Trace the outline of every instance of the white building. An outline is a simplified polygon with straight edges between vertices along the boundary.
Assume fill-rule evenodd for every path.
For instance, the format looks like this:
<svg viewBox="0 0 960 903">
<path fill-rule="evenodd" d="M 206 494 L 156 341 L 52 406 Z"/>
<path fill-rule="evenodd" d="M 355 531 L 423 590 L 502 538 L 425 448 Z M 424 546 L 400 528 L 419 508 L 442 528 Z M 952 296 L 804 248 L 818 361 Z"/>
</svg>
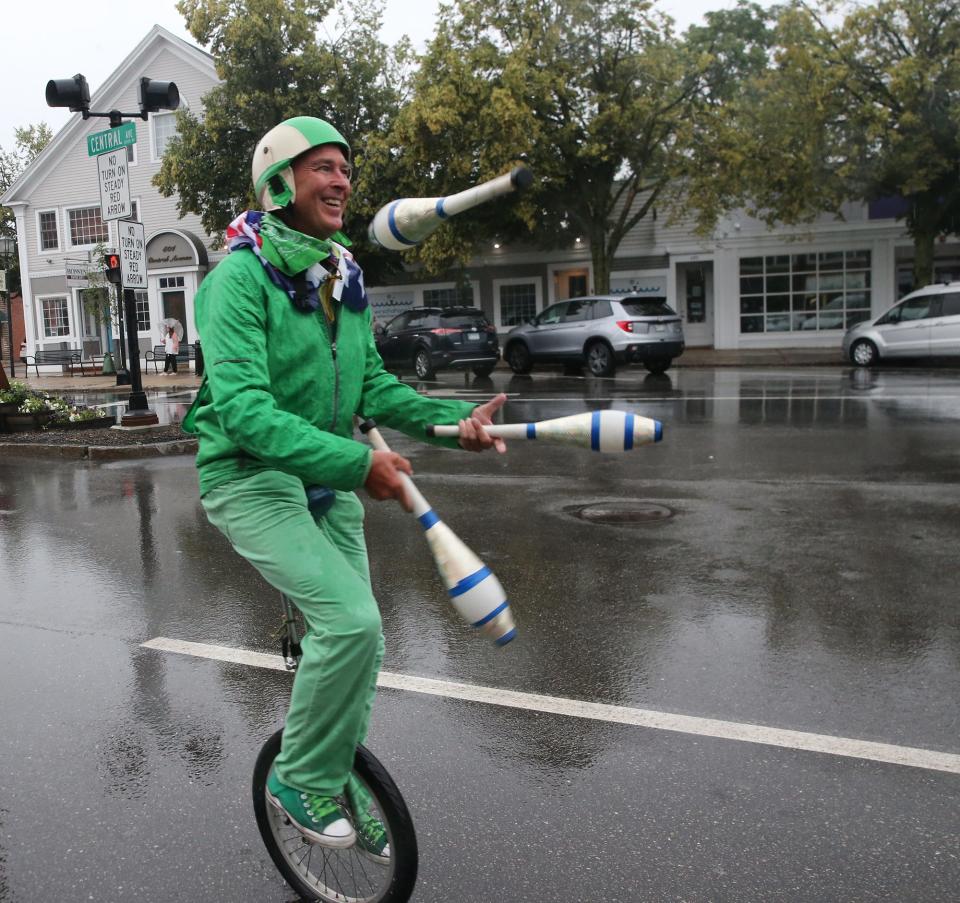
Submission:
<svg viewBox="0 0 960 903">
<path fill-rule="evenodd" d="M 0 201 L 15 211 L 19 246 L 27 351 L 73 348 L 94 355 L 105 350 L 106 328 L 83 309 L 83 286 L 67 276 L 68 270 L 84 270 L 97 243 L 116 248 L 118 224 L 101 220 L 99 181 L 96 158 L 88 156 L 87 135 L 110 128 L 107 119 L 75 114 Z M 161 341 L 159 320 L 173 316 L 185 324 L 185 341 L 194 341 L 193 298 L 209 265 L 211 238 L 203 232 L 198 216 L 178 217 L 175 198 L 163 198 L 150 181 L 159 169 L 165 145 L 176 129 L 175 113 L 154 113 L 147 122 L 136 118 L 137 141 L 128 154 L 132 218 L 144 223 L 149 286 L 136 294 L 139 343 L 143 352 Z M 177 83 L 182 106 L 199 111 L 202 98 L 218 81 L 211 56 L 156 25 L 91 97 L 91 111 L 138 112 L 138 88 L 141 76 Z M 83 70 L 82 59 L 71 64 Z"/>
<path fill-rule="evenodd" d="M 649 217 L 626 237 L 612 263 L 611 288 L 615 291 L 637 290 L 664 298 L 683 315 L 687 344 L 721 348 L 838 347 L 845 325 L 887 309 L 909 286 L 913 246 L 901 224 L 881 205 L 850 204 L 842 222 L 828 216 L 808 227 L 770 229 L 741 213 L 726 217 L 708 240 L 695 236 L 688 224 L 670 224 L 665 216 Z M 68 264 L 88 260 L 95 243 L 116 244 L 116 224 L 101 222 L 97 167 L 87 151 L 87 135 L 107 128 L 106 119 L 83 119 L 77 114 L 0 200 L 16 211 L 28 353 L 41 349 L 74 348 L 94 355 L 104 350 L 105 330 L 83 311 L 82 288 L 67 278 Z M 205 274 L 221 257 L 195 215 L 179 219 L 174 198 L 164 199 L 151 184 L 176 123 L 174 113 L 159 113 L 137 123 L 138 133 L 129 166 L 134 217 L 144 224 L 147 241 L 148 288 L 137 295 L 138 331 L 142 351 L 160 342 L 159 320 L 172 316 L 184 323 L 186 342 L 195 340 L 193 297 Z M 467 267 L 468 300 L 485 311 L 501 334 L 553 303 L 595 290 L 588 246 L 578 240 L 570 249 L 547 252 L 489 245 Z M 136 111 L 140 76 L 177 83 L 183 105 L 200 112 L 203 97 L 218 81 L 211 56 L 156 25 L 95 94 L 90 105 L 94 111 Z M 464 300 L 453 280 L 419 281 L 412 272 L 402 284 L 368 287 L 374 311 L 381 323 L 410 306 L 447 304 Z M 960 278 L 960 245 L 955 240 L 937 245 L 937 279 Z"/>
</svg>

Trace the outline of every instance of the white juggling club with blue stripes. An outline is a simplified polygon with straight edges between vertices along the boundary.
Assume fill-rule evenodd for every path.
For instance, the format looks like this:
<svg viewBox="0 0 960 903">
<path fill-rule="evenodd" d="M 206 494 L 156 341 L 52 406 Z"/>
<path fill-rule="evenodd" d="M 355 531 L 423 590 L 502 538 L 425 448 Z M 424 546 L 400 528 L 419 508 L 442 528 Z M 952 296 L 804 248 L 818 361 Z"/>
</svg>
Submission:
<svg viewBox="0 0 960 903">
<path fill-rule="evenodd" d="M 414 515 L 420 522 L 440 575 L 446 586 L 451 602 L 461 617 L 474 627 L 479 629 L 498 645 L 505 645 L 516 636 L 516 629 L 504 589 L 497 578 L 473 551 L 469 549 L 439 517 L 406 474 L 400 472 L 407 496 L 412 503 Z M 376 450 L 389 451 L 389 447 L 377 429 L 374 421 L 368 419 L 358 426 Z"/>
<path fill-rule="evenodd" d="M 406 250 L 422 242 L 450 217 L 479 205 L 496 197 L 524 189 L 532 183 L 532 171 L 524 166 L 517 166 L 511 172 L 455 194 L 444 197 L 397 199 L 383 206 L 376 214 L 368 229 L 369 239 L 387 249 L 398 251 Z"/>
<path fill-rule="evenodd" d="M 536 422 L 484 426 L 485 431 L 492 437 L 507 439 L 532 439 L 587 448 L 603 453 L 628 451 L 638 446 L 659 442 L 662 438 L 662 422 L 629 412 L 614 410 L 602 410 Z M 427 426 L 427 435 L 442 437 L 457 436 L 459 427 L 455 426 Z"/>
</svg>

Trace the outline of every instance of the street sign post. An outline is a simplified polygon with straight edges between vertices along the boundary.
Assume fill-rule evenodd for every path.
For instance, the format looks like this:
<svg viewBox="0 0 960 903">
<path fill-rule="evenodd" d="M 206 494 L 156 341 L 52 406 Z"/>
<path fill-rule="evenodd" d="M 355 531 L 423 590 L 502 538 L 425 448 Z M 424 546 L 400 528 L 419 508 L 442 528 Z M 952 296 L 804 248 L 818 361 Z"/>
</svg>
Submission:
<svg viewBox="0 0 960 903">
<path fill-rule="evenodd" d="M 97 157 L 101 207 L 101 214 L 103 221 L 124 219 L 130 216 L 132 211 L 126 149 L 121 150 L 102 154 Z"/>
<path fill-rule="evenodd" d="M 136 143 L 136 126 L 134 122 L 126 122 L 117 127 L 89 135 L 87 139 L 88 143 L 88 156 L 95 157 L 110 151 L 120 150 L 127 146 L 131 146 Z"/>
<path fill-rule="evenodd" d="M 145 233 L 144 226 L 138 222 L 124 220 L 118 223 L 119 245 L 121 264 L 121 284 L 124 289 L 147 290 L 147 278 L 145 248 Z"/>
</svg>

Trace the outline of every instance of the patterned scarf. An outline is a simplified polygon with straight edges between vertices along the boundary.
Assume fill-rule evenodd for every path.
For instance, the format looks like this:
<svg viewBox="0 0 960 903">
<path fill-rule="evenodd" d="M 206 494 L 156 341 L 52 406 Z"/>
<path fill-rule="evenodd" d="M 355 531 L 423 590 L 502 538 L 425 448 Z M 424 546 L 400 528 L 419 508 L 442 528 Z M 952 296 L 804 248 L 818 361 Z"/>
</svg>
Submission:
<svg viewBox="0 0 960 903">
<path fill-rule="evenodd" d="M 368 305 L 362 272 L 344 245 L 336 241 L 316 239 L 291 229 L 277 217 L 257 211 L 245 211 L 232 222 L 226 232 L 227 246 L 230 253 L 242 248 L 251 248 L 273 283 L 283 290 L 297 309 L 306 312 L 315 312 L 322 307 L 330 321 L 334 319 L 333 301 L 339 301 L 355 312 L 363 311 Z M 335 237 L 347 244 L 347 238 L 338 232 Z"/>
</svg>

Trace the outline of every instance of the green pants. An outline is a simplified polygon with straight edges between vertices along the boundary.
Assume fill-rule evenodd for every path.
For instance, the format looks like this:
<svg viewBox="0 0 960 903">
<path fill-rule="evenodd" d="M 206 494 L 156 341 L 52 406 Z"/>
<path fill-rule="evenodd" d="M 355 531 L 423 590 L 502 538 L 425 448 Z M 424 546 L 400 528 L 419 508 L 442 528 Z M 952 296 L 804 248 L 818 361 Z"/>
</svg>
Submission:
<svg viewBox="0 0 960 903">
<path fill-rule="evenodd" d="M 351 769 L 355 746 L 365 738 L 384 649 L 379 608 L 372 593 L 363 527 L 364 507 L 354 493 L 337 491 L 335 504 L 317 524 L 307 508 L 304 486 L 299 479 L 278 471 L 266 471 L 219 486 L 205 495 L 202 501 L 209 520 L 224 533 L 239 554 L 246 558 L 272 586 L 289 596 L 301 611 L 306 623 L 302 657 L 295 679 L 280 752 L 275 767 L 280 781 L 298 790 L 324 795 L 340 794 Z"/>
</svg>

